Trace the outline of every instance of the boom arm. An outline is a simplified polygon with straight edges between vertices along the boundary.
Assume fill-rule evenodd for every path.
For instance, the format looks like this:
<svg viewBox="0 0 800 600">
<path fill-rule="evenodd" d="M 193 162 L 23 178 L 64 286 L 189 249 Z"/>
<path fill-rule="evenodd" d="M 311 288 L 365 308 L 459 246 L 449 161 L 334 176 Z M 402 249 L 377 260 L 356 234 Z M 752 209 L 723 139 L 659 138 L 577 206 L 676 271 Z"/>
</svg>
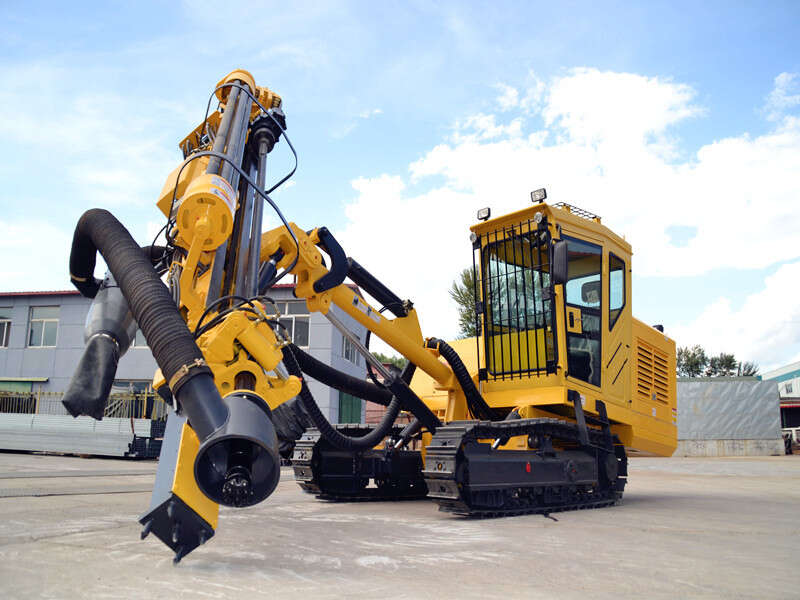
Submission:
<svg viewBox="0 0 800 600">
<path fill-rule="evenodd" d="M 342 269 L 342 265 L 334 263 L 329 271 L 322 263 L 322 256 L 317 247 L 321 244 L 319 228 L 307 233 L 294 224 L 290 223 L 297 245 L 285 227 L 279 227 L 263 234 L 261 242 L 261 261 L 266 262 L 279 251 L 284 255 L 277 264 L 277 268 L 286 268 L 295 263 L 290 272 L 297 277 L 296 297 L 306 299 L 309 310 L 329 315 L 330 307 L 334 304 L 436 380 L 442 388 L 457 388 L 452 370 L 437 358 L 434 352 L 425 347 L 416 311 L 413 307 L 406 306 L 406 316 L 399 316 L 392 320 L 388 319 L 348 286 L 342 283 L 343 275 L 335 286 L 322 289 L 315 285 L 329 274 Z M 327 233 L 328 245 L 337 242 Z M 344 265 L 345 274 L 348 267 Z"/>
</svg>

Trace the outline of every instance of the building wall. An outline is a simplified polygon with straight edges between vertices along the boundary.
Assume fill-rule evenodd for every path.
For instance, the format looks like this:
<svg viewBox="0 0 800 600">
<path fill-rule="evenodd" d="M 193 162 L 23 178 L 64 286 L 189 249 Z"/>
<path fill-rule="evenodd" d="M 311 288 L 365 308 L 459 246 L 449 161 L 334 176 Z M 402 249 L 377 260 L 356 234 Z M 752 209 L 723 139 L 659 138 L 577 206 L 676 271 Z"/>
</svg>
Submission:
<svg viewBox="0 0 800 600">
<path fill-rule="evenodd" d="M 11 308 L 11 325 L 8 347 L 0 348 L 0 378 L 47 378 L 47 381 L 33 383 L 33 390 L 39 389 L 44 392 L 64 392 L 82 355 L 84 346 L 83 331 L 91 301 L 76 293 L 62 292 L 51 294 L 19 295 L 0 295 L 0 308 Z M 58 306 L 59 310 L 56 347 L 28 347 L 31 308 L 38 306 Z M 147 347 L 131 349 L 121 360 L 118 368 L 117 379 L 151 380 L 157 365 Z"/>
<path fill-rule="evenodd" d="M 25 294 L 0 294 L 0 309 L 5 308 L 11 310 L 11 323 L 8 347 L 0 348 L 0 381 L 4 378 L 46 378 L 46 381 L 32 383 L 33 391 L 52 392 L 65 392 L 84 349 L 83 331 L 91 300 L 72 292 Z M 308 352 L 321 361 L 356 377 L 364 378 L 366 374 L 363 357 L 356 364 L 344 358 L 342 351 L 342 336 L 321 313 L 309 315 L 309 343 Z M 30 309 L 35 306 L 60 306 L 56 343 L 54 348 L 28 347 L 27 340 L 30 321 Z M 151 381 L 157 366 L 148 346 L 132 346 L 120 360 L 116 380 Z M 309 387 L 322 410 L 332 422 L 338 422 L 339 392 L 309 378 Z M 334 306 L 336 315 L 364 341 L 366 329 Z M 295 300 L 291 286 L 271 289 L 270 296 L 277 302 Z M 364 417 L 362 406 L 362 422 Z"/>
<path fill-rule="evenodd" d="M 781 423 L 783 428 L 793 428 L 800 427 L 800 362 L 795 362 L 764 374 L 761 379 L 772 381 L 777 383 L 781 402 Z"/>
<path fill-rule="evenodd" d="M 760 381 L 755 378 L 721 378 L 682 378 L 678 380 L 677 395 L 678 421 L 678 446 L 674 456 L 712 456 L 767 455 L 783 453 L 783 444 L 780 431 L 780 420 L 778 390 L 774 382 Z"/>
</svg>

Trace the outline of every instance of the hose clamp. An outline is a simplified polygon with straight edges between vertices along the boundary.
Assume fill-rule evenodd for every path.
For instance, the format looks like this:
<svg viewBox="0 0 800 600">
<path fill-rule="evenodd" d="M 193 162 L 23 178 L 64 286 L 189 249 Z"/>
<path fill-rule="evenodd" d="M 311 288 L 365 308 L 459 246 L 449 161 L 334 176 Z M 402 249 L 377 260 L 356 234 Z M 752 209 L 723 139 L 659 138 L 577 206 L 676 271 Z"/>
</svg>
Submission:
<svg viewBox="0 0 800 600">
<path fill-rule="evenodd" d="M 114 344 L 118 353 L 120 350 L 120 346 L 118 340 L 110 334 L 103 332 L 99 332 L 92 335 L 89 339 L 92 339 L 96 337 L 102 337 L 111 340 Z"/>
<path fill-rule="evenodd" d="M 181 366 L 171 378 L 168 383 L 170 389 L 174 392 L 176 384 L 180 382 L 184 377 L 188 375 L 192 368 L 207 367 L 207 364 L 205 360 L 201 358 L 196 358 L 190 363 Z"/>
</svg>

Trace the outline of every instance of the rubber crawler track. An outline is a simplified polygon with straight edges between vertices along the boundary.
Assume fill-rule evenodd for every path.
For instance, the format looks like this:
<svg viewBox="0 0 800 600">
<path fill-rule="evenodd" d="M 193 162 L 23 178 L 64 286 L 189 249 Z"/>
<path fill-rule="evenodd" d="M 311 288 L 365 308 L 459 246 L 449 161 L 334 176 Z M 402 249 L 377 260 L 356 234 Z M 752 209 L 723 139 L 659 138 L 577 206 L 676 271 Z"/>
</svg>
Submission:
<svg viewBox="0 0 800 600">
<path fill-rule="evenodd" d="M 594 451 L 598 461 L 613 451 L 618 462 L 618 473 L 613 482 L 604 482 L 602 477 L 591 486 L 551 485 L 544 489 L 537 485 L 503 491 L 509 497 L 506 505 L 486 507 L 473 503 L 473 496 L 464 492 L 464 482 L 459 479 L 465 459 L 462 449 L 467 443 L 522 435 L 547 437 L 560 443 L 580 447 L 578 429 L 575 424 L 550 418 L 492 422 L 484 421 L 454 422 L 439 428 L 427 449 L 426 469 L 421 472 L 430 491 L 427 496 L 438 503 L 440 510 L 460 515 L 478 518 L 490 518 L 606 507 L 620 502 L 626 481 L 627 461 L 623 447 L 615 437 L 609 451 L 607 434 L 599 429 L 589 429 L 589 448 L 582 448 L 590 453 Z M 391 487 L 369 487 L 356 492 L 341 493 L 324 489 L 320 483 L 319 461 L 314 459 L 314 451 L 320 452 L 319 444 L 325 444 L 318 430 L 309 429 L 297 443 L 292 461 L 296 480 L 302 489 L 322 500 L 340 502 L 419 500 L 426 496 L 425 486 L 394 491 Z M 338 425 L 337 429 L 346 435 L 361 436 L 370 430 L 364 426 Z M 437 497 L 436 491 L 443 485 L 450 489 L 453 498 Z M 437 464 L 451 464 L 452 468 L 441 470 L 435 469 Z M 396 438 L 401 428 L 396 426 L 389 435 Z M 531 457 L 538 451 L 530 450 Z"/>
<path fill-rule="evenodd" d="M 613 446 L 609 449 L 607 433 L 598 429 L 589 429 L 589 447 L 580 447 L 578 425 L 556 419 L 547 418 L 492 422 L 469 421 L 451 423 L 437 431 L 427 449 L 426 468 L 423 472 L 429 489 L 429 496 L 439 504 L 440 510 L 471 517 L 495 517 L 546 513 L 604 507 L 619 503 L 626 483 L 627 463 L 624 448 L 615 437 L 612 442 Z M 617 474 L 613 481 L 604 481 L 602 476 L 592 485 L 574 485 L 570 484 L 541 486 L 535 482 L 529 486 L 483 490 L 479 493 L 469 493 L 464 472 L 466 464 L 465 447 L 480 440 L 515 437 L 525 435 L 542 439 L 547 437 L 562 444 L 566 443 L 596 456 L 598 471 L 602 468 L 601 460 L 605 460 L 609 453 L 613 453 L 617 461 Z M 481 498 L 493 495 L 493 507 L 479 505 Z M 503 504 L 496 506 L 498 496 L 503 498 Z M 539 453 L 530 450 L 531 458 Z M 496 450 L 498 458 L 504 450 Z"/>
</svg>

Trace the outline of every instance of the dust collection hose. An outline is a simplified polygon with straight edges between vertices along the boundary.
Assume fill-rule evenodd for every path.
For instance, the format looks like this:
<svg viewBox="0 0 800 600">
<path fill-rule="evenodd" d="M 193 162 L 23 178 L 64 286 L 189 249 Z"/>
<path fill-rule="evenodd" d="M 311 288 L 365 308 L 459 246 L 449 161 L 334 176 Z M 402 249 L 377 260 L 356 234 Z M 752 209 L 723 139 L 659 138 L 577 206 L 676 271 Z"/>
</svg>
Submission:
<svg viewBox="0 0 800 600">
<path fill-rule="evenodd" d="M 458 382 L 464 392 L 469 409 L 476 418 L 483 420 L 499 420 L 501 418 L 485 401 L 476 387 L 465 365 L 455 350 L 447 343 L 437 338 L 429 338 L 426 343 L 427 348 L 437 349 L 440 354 L 449 364 Z"/>
<path fill-rule="evenodd" d="M 204 364 L 203 357 L 170 294 L 146 257 L 125 227 L 107 210 L 93 209 L 84 213 L 75 229 L 70 257 L 70 275 L 73 283 L 84 296 L 95 297 L 101 282 L 93 277 L 97 251 L 102 255 L 130 307 L 135 319 L 143 333 L 155 359 L 162 371 L 173 392 L 177 397 L 183 386 L 194 378 L 200 376 L 213 382 L 210 368 Z M 198 422 L 191 424 L 202 440 L 225 421 L 224 406 L 218 392 L 204 404 L 208 404 L 210 413 L 197 415 Z M 174 379 L 183 368 L 186 374 Z"/>
<path fill-rule="evenodd" d="M 312 421 L 325 439 L 338 448 L 345 450 L 361 450 L 373 447 L 384 438 L 392 426 L 400 410 L 403 406 L 405 398 L 399 397 L 401 395 L 396 393 L 378 426 L 369 433 L 361 437 L 351 437 L 342 434 L 334 428 L 321 411 L 315 401 L 303 377 L 300 366 L 292 351 L 289 347 L 285 347 L 283 351 L 284 363 L 291 374 L 300 377 L 302 382 L 300 397 L 303 406 Z M 414 364 L 409 362 L 404 369 L 400 377 L 401 381 L 397 383 L 408 390 L 406 381 L 410 381 L 416 368 Z"/>
<path fill-rule="evenodd" d="M 107 210 L 91 209 L 83 214 L 75 229 L 70 258 L 70 271 L 73 284 L 85 295 L 91 297 L 97 293 L 101 282 L 93 277 L 97 251 L 102 255 L 125 298 L 169 386 L 201 443 L 195 463 L 195 477 L 204 494 L 219 503 L 238 506 L 258 503 L 272 492 L 279 476 L 277 444 L 274 428 L 267 412 L 256 406 L 261 400 L 232 394 L 223 401 L 215 385 L 213 376 L 169 292 L 160 279 L 149 260 L 124 226 Z M 232 483 L 236 484 L 235 494 L 225 493 Z M 210 469 L 220 470 L 211 474 Z"/>
</svg>

